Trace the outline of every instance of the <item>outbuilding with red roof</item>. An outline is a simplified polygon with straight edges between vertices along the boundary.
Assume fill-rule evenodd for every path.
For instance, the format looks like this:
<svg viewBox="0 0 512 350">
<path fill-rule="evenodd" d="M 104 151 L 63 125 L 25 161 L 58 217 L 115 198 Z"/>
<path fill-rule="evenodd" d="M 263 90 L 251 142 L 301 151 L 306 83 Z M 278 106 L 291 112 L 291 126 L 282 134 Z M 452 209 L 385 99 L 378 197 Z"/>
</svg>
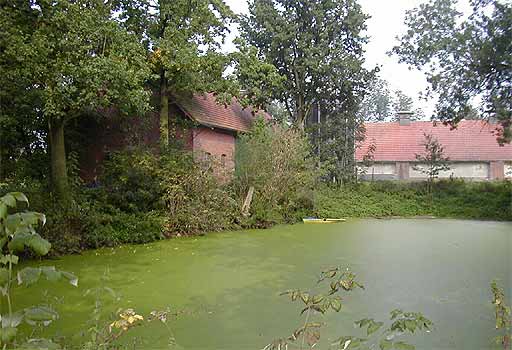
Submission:
<svg viewBox="0 0 512 350">
<path fill-rule="evenodd" d="M 220 175 L 232 173 L 234 166 L 236 139 L 238 135 L 249 131 L 255 118 L 260 116 L 268 120 L 272 117 L 263 111 L 243 107 L 234 97 L 229 104 L 219 103 L 212 92 L 203 94 L 170 96 L 169 111 L 169 139 L 175 142 L 179 142 L 188 150 L 193 151 L 198 159 L 206 160 L 215 165 L 214 170 Z M 101 165 L 110 152 L 124 148 L 131 143 L 130 139 L 137 139 L 150 146 L 155 146 L 159 144 L 160 126 L 160 118 L 158 113 L 150 113 L 143 117 L 133 118 L 128 129 L 122 119 L 113 112 L 113 117 L 103 124 L 94 123 L 83 128 L 88 136 L 84 139 L 91 141 L 85 144 L 80 160 L 81 176 L 87 182 L 95 181 L 101 170 Z"/>
<path fill-rule="evenodd" d="M 424 179 L 426 175 L 417 169 L 425 164 L 418 164 L 416 154 L 424 154 L 425 134 L 431 134 L 444 148 L 444 155 L 450 159 L 450 170 L 444 171 L 439 174 L 440 178 L 454 177 L 475 180 L 492 180 L 508 178 L 512 178 L 512 144 L 499 145 L 496 138 L 497 125 L 481 120 L 462 120 L 455 128 L 439 123 L 435 123 L 428 121 L 410 121 L 408 113 L 402 113 L 396 122 L 365 123 L 366 139 L 356 148 L 356 158 L 360 166 L 362 177 L 368 179 L 382 179 L 415 180 Z M 365 156 L 371 155 L 371 166 L 362 166 Z"/>
</svg>

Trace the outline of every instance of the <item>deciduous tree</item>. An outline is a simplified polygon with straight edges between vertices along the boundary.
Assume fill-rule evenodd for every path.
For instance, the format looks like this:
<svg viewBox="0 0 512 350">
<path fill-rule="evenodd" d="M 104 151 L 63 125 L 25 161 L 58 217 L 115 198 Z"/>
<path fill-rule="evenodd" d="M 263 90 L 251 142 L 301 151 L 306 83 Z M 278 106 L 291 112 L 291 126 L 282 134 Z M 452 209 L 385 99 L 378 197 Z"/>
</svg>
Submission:
<svg viewBox="0 0 512 350">
<path fill-rule="evenodd" d="M 497 141 L 501 143 L 510 142 L 512 138 L 512 45 L 512 4 L 506 1 L 492 0 L 471 0 L 472 10 L 471 14 L 465 17 L 456 8 L 457 0 L 432 0 L 407 13 L 405 22 L 408 27 L 407 33 L 400 38 L 400 44 L 393 48 L 392 52 L 398 56 L 400 61 L 425 71 L 430 85 L 427 93 L 428 97 L 439 96 L 436 114 L 440 120 L 455 125 L 468 114 L 473 104 L 479 104 L 479 114 L 484 118 L 495 118 L 500 124 Z"/>
<path fill-rule="evenodd" d="M 67 122 L 73 118 L 96 114 L 102 110 L 115 104 L 121 112 L 141 111 L 147 107 L 148 94 L 142 85 L 148 76 L 145 54 L 135 35 L 126 31 L 114 20 L 116 9 L 108 2 L 89 0 L 59 0 L 51 2 L 35 1 L 28 5 L 20 1 L 13 1 L 1 7 L 0 14 L 4 26 L 15 28 L 10 31 L 10 40 L 4 43 L 4 56 L 2 70 L 7 72 L 7 84 L 13 85 L 17 79 L 24 84 L 18 87 L 18 93 L 37 94 L 40 103 L 32 106 L 33 110 L 41 113 L 48 125 L 48 134 L 51 158 L 51 171 L 53 188 L 60 199 L 69 199 L 64 133 Z M 30 25 L 21 25 L 28 21 Z"/>
<path fill-rule="evenodd" d="M 347 86 L 359 84 L 364 77 L 362 65 L 364 58 L 363 46 L 368 40 L 362 33 L 365 28 L 365 22 L 368 17 L 363 13 L 359 4 L 354 0 L 252 0 L 249 4 L 249 14 L 242 19 L 241 30 L 242 36 L 248 43 L 259 49 L 260 58 L 276 67 L 279 74 L 285 77 L 283 90 L 274 96 L 286 106 L 291 121 L 302 128 L 307 117 L 311 112 L 313 105 L 338 93 L 342 82 Z"/>
<path fill-rule="evenodd" d="M 227 93 L 228 97 L 235 94 L 234 86 L 228 79 L 224 79 L 223 75 L 230 62 L 230 56 L 221 52 L 220 47 L 227 33 L 229 24 L 234 18 L 234 14 L 228 6 L 221 0 L 160 0 L 156 1 L 142 0 L 143 8 L 149 8 L 147 25 L 143 38 L 149 38 L 150 44 L 148 48 L 159 91 L 160 139 L 162 146 L 169 145 L 169 96 L 173 94 L 189 94 L 203 92 Z M 134 0 L 129 3 L 128 8 L 136 8 L 138 1 Z M 135 17 L 129 12 L 127 16 Z"/>
<path fill-rule="evenodd" d="M 367 121 L 385 121 L 392 117 L 392 95 L 387 81 L 376 78 L 367 94 L 362 101 L 358 112 L 361 118 Z"/>
<path fill-rule="evenodd" d="M 444 148 L 436 138 L 431 134 L 424 133 L 424 142 L 421 144 L 424 148 L 424 152 L 420 154 L 415 154 L 416 160 L 419 164 L 415 165 L 414 169 L 426 175 L 428 179 L 429 191 L 431 191 L 433 182 L 439 175 L 441 171 L 445 171 L 450 169 L 449 162 L 449 158 L 445 156 Z"/>
</svg>

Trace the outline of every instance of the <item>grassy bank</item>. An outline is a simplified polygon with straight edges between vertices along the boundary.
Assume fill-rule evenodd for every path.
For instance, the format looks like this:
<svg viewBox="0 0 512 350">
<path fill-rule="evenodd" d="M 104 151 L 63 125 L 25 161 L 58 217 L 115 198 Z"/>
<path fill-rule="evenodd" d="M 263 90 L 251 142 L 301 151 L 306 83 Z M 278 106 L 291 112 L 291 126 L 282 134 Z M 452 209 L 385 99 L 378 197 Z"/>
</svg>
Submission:
<svg viewBox="0 0 512 350">
<path fill-rule="evenodd" d="M 340 188 L 324 187 L 318 191 L 315 199 L 316 207 L 316 215 L 324 217 L 383 217 L 396 216 L 407 217 L 432 215 L 438 217 L 495 220 L 512 220 L 512 182 L 466 182 L 458 180 L 444 180 L 435 183 L 432 194 L 427 193 L 425 183 L 376 182 L 372 183 L 361 183 Z"/>
<path fill-rule="evenodd" d="M 53 244 L 52 252 L 57 255 L 73 253 L 106 246 L 146 243 L 173 236 L 202 234 L 207 232 L 267 227 L 298 222 L 305 216 L 332 217 L 403 217 L 426 216 L 487 220 L 512 220 L 512 182 L 480 182 L 469 183 L 457 180 L 436 182 L 432 194 L 427 193 L 425 183 L 409 183 L 387 182 L 362 183 L 339 187 L 321 185 L 313 192 L 301 192 L 289 202 L 277 201 L 273 205 L 256 193 L 249 219 L 240 214 L 241 200 L 230 187 L 217 188 L 214 184 L 203 181 L 197 182 L 200 186 L 184 188 L 173 186 L 188 193 L 179 206 L 175 204 L 172 212 L 158 200 L 161 196 L 160 189 L 152 189 L 152 180 L 145 184 L 140 178 L 152 179 L 150 176 L 135 176 L 133 180 L 93 189 L 83 189 L 74 204 L 67 208 L 60 207 L 48 196 L 44 186 L 29 184 L 0 188 L 0 193 L 18 190 L 25 192 L 31 201 L 31 210 L 47 213 L 48 223 L 41 230 L 42 235 Z M 127 203 L 134 207 L 122 207 Z"/>
</svg>

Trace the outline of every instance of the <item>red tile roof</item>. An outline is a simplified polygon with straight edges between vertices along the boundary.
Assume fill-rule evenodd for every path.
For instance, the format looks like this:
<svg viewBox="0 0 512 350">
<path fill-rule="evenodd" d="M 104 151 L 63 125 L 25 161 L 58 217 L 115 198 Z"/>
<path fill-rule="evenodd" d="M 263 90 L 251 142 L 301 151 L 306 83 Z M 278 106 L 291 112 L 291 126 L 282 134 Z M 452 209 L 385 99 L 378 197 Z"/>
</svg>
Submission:
<svg viewBox="0 0 512 350">
<path fill-rule="evenodd" d="M 266 119 L 271 119 L 270 115 L 263 111 L 259 111 L 253 114 L 253 108 L 243 108 L 234 97 L 231 104 L 227 106 L 217 103 L 214 94 L 210 93 L 204 94 L 197 94 L 191 97 L 180 97 L 176 98 L 176 102 L 185 113 L 194 120 L 203 125 L 213 127 L 230 130 L 245 132 L 250 130 L 253 121 L 257 115 L 261 115 Z"/>
<path fill-rule="evenodd" d="M 401 125 L 397 122 L 366 123 L 366 139 L 356 151 L 356 159 L 361 160 L 368 151 L 369 145 L 373 143 L 377 146 L 374 155 L 374 161 L 415 161 L 415 155 L 424 153 L 424 133 L 433 134 L 444 147 L 445 155 L 454 161 L 512 160 L 512 143 L 501 146 L 497 143 L 495 132 L 497 126 L 483 121 L 473 120 L 464 120 L 459 123 L 457 128 L 453 130 L 439 122 L 435 125 L 431 122 L 421 121 L 413 122 L 409 125 Z"/>
</svg>

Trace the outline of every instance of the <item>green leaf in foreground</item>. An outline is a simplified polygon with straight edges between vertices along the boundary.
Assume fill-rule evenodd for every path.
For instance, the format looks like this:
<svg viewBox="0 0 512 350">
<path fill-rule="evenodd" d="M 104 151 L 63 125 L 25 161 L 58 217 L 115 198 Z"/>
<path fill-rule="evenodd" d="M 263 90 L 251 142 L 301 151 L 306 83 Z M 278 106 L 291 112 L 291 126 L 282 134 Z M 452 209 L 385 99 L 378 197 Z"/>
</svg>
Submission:
<svg viewBox="0 0 512 350">
<path fill-rule="evenodd" d="M 25 322 L 31 325 L 35 325 L 41 322 L 45 326 L 49 325 L 53 321 L 58 320 L 58 313 L 50 307 L 46 306 L 36 306 L 29 308 L 25 309 Z"/>
<path fill-rule="evenodd" d="M 392 349 L 393 345 L 393 343 L 391 341 L 384 339 L 380 341 L 379 346 L 380 350 L 385 350 Z"/>
<path fill-rule="evenodd" d="M 394 348 L 398 350 L 414 350 L 415 348 L 414 346 L 401 341 L 399 342 L 394 343 Z"/>
</svg>

